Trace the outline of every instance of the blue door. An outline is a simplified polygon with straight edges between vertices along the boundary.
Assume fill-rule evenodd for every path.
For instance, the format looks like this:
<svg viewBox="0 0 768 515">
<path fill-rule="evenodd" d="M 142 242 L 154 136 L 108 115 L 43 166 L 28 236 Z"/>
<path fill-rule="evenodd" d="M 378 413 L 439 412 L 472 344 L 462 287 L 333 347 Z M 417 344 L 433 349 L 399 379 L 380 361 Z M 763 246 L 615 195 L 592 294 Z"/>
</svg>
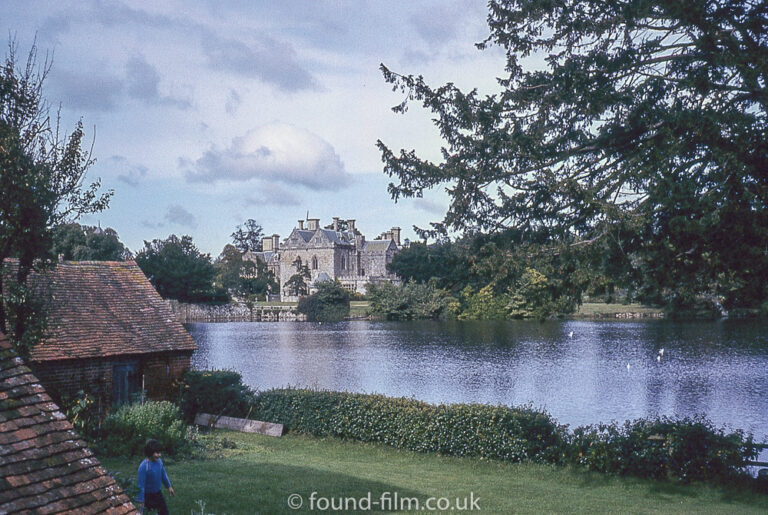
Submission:
<svg viewBox="0 0 768 515">
<path fill-rule="evenodd" d="M 112 400 L 113 404 L 121 405 L 130 402 L 133 396 L 140 391 L 140 383 L 139 364 L 137 359 L 136 361 L 124 362 L 114 364 L 112 378 L 113 382 L 112 395 Z"/>
</svg>

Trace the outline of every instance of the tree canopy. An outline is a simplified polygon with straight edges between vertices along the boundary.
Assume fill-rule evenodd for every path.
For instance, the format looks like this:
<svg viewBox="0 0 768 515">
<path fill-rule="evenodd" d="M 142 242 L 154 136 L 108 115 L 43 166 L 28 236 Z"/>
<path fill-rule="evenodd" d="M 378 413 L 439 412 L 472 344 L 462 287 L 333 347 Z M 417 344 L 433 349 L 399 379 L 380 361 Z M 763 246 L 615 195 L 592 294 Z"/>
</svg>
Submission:
<svg viewBox="0 0 768 515">
<path fill-rule="evenodd" d="M 500 47 L 506 52 L 506 66 L 497 93 L 482 97 L 475 89 L 466 93 L 451 83 L 433 88 L 420 76 L 398 74 L 381 65 L 385 80 L 407 96 L 394 110 L 401 113 L 415 100 L 431 111 L 445 143 L 440 164 L 419 158 L 414 150 L 395 153 L 379 140 L 385 171 L 396 180 L 388 187 L 393 199 L 422 195 L 423 190 L 445 185 L 452 202 L 444 218 L 423 233 L 432 235 L 454 231 L 501 231 L 514 228 L 521 242 L 537 237 L 573 245 L 596 244 L 630 277 L 641 277 L 648 294 L 670 295 L 673 301 L 687 301 L 699 294 L 719 294 L 732 305 L 760 302 L 768 297 L 768 211 L 768 140 L 767 127 L 768 89 L 768 5 L 764 2 L 725 0 L 585 1 L 491 0 L 488 21 L 491 35 L 478 48 Z"/>
<path fill-rule="evenodd" d="M 76 220 L 83 214 L 97 212 L 107 207 L 112 192 L 99 193 L 100 184 L 98 180 L 88 185 L 84 182 L 86 171 L 93 162 L 90 152 L 82 148 L 84 134 L 82 122 L 77 123 L 71 133 L 61 131 L 58 117 L 51 117 L 48 104 L 43 95 L 43 86 L 51 65 L 47 58 L 41 64 L 37 59 L 37 48 L 33 45 L 25 62 L 18 62 L 16 44 L 10 40 L 7 54 L 0 70 L 0 193 L 0 271 L 9 256 L 19 259 L 13 275 L 0 282 L 0 326 L 23 351 L 38 335 L 26 335 L 29 325 L 44 316 L 34 308 L 26 282 L 33 269 L 51 264 L 52 232 L 53 226 Z"/>
<path fill-rule="evenodd" d="M 111 228 L 102 229 L 98 227 L 81 225 L 76 223 L 62 224 L 54 228 L 53 241 L 53 253 L 65 260 L 88 261 L 123 261 L 131 254 L 119 239 L 117 232 Z"/>
<path fill-rule="evenodd" d="M 243 297 L 249 300 L 257 298 L 265 300 L 268 293 L 279 292 L 279 286 L 273 272 L 269 270 L 266 264 L 259 260 L 254 261 L 243 259 L 243 255 L 235 246 L 227 244 L 214 264 L 216 271 L 216 282 L 230 293 L 237 296 Z"/>
<path fill-rule="evenodd" d="M 209 255 L 201 253 L 194 244 L 190 236 L 185 235 L 180 238 L 173 234 L 164 240 L 155 239 L 151 242 L 145 241 L 144 247 L 135 257 L 137 263 L 147 277 L 162 297 L 189 302 L 201 302 L 226 300 L 226 294 L 215 291 L 213 283 L 215 271 Z"/>
<path fill-rule="evenodd" d="M 231 234 L 234 247 L 241 252 L 245 252 L 249 251 L 258 252 L 262 251 L 262 239 L 264 235 L 262 226 L 253 219 L 248 219 L 245 223 L 237 226 L 236 231 Z"/>
</svg>

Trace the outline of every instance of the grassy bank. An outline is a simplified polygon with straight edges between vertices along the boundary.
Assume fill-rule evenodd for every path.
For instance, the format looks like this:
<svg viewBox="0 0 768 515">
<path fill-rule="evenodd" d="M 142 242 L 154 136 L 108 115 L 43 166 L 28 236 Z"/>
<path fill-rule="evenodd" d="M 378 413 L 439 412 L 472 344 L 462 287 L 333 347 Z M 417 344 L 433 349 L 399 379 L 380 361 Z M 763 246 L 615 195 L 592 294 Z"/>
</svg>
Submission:
<svg viewBox="0 0 768 515">
<path fill-rule="evenodd" d="M 656 308 L 640 304 L 617 304 L 595 303 L 583 303 L 572 316 L 577 317 L 591 318 L 600 317 L 614 317 L 618 314 L 630 313 L 648 316 L 658 315 L 664 312 L 660 308 Z"/>
<path fill-rule="evenodd" d="M 681 486 L 669 483 L 619 478 L 545 465 L 503 463 L 416 453 L 377 445 L 307 437 L 292 434 L 279 438 L 219 431 L 215 434 L 234 443 L 234 449 L 220 449 L 214 457 L 181 461 L 167 460 L 166 466 L 178 496 L 168 500 L 171 513 L 199 512 L 198 500 L 204 501 L 206 513 L 307 513 L 310 496 L 364 498 L 370 492 L 373 503 L 389 496 L 417 498 L 424 504 L 430 497 L 455 499 L 474 498 L 483 513 L 767 513 L 768 496 L 698 485 Z M 140 459 L 103 458 L 102 462 L 110 470 L 120 472 L 123 477 L 134 477 Z M 290 494 L 301 494 L 304 503 L 301 510 L 290 510 L 287 504 Z M 372 512 L 380 511 L 374 503 Z"/>
</svg>

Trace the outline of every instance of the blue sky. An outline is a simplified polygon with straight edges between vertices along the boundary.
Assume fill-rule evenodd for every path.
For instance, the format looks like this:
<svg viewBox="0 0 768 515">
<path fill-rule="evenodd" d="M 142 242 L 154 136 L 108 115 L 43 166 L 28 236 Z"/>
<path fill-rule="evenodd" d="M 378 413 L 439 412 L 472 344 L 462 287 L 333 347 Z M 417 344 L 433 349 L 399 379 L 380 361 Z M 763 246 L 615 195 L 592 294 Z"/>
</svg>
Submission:
<svg viewBox="0 0 768 515">
<path fill-rule="evenodd" d="M 439 160 L 440 140 L 427 112 L 414 104 L 404 116 L 390 110 L 404 98 L 383 81 L 378 68 L 381 62 L 396 72 L 421 74 L 433 85 L 449 82 L 486 92 L 495 91 L 495 77 L 503 72 L 504 56 L 499 49 L 479 51 L 473 45 L 488 36 L 485 2 L 450 0 L 365 2 L 361 1 L 303 1 L 281 2 L 237 1 L 65 1 L 3 0 L 0 4 L 0 26 L 15 37 L 23 56 L 36 35 L 40 56 L 48 52 L 54 59 L 44 96 L 55 106 L 61 104 L 64 129 L 82 119 L 89 139 L 94 136 L 95 163 L 88 179 L 101 178 L 104 187 L 115 191 L 109 210 L 81 221 L 114 228 L 131 251 L 141 250 L 145 240 L 189 233 L 202 251 L 217 256 L 238 224 L 253 217 L 270 233 L 286 236 L 307 211 L 326 225 L 333 216 L 357 219 L 357 227 L 370 238 L 394 226 L 403 227 L 403 237 L 414 239 L 413 227 L 440 220 L 448 204 L 441 190 L 395 204 L 389 197 L 376 140 L 381 138 L 391 149 L 416 149 L 422 157 Z"/>
</svg>

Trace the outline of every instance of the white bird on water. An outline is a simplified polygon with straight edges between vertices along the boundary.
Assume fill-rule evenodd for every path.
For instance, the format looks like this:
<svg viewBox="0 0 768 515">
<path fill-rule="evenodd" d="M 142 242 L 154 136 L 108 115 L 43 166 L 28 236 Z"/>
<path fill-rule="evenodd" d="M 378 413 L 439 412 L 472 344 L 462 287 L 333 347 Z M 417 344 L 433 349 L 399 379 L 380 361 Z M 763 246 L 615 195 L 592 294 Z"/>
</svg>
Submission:
<svg viewBox="0 0 768 515">
<path fill-rule="evenodd" d="M 660 357 L 664 355 L 664 350 L 665 349 L 661 348 L 658 353 Z"/>
<path fill-rule="evenodd" d="M 627 370 L 630 370 L 630 365 L 628 362 L 626 366 Z"/>
<path fill-rule="evenodd" d="M 573 330 L 572 332 L 571 330 L 568 335 L 570 339 L 571 338 L 572 338 L 574 334 Z"/>
<path fill-rule="evenodd" d="M 661 362 L 661 355 L 658 355 L 657 358 L 657 362 Z"/>
</svg>

